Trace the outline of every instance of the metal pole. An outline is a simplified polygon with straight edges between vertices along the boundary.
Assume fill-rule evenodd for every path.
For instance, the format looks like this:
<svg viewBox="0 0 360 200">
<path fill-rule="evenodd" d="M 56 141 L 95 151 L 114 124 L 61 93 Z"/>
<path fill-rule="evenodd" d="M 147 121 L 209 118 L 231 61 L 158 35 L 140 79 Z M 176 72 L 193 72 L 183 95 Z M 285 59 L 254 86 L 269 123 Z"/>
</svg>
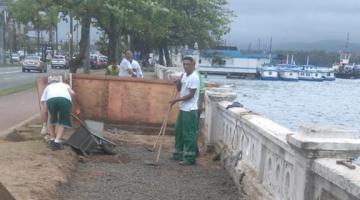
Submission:
<svg viewBox="0 0 360 200">
<path fill-rule="evenodd" d="M 40 21 L 39 23 L 40 19 L 39 20 L 40 17 L 38 12 L 37 15 L 37 26 L 36 24 L 37 32 L 37 54 L 41 53 L 40 52 L 40 30 L 39 25 Z"/>
<path fill-rule="evenodd" d="M 5 64 L 6 63 L 6 59 L 5 52 L 6 52 L 5 47 L 5 37 L 6 29 L 5 31 L 6 21 L 6 11 L 3 10 L 3 12 L 4 18 L 3 23 L 1 23 L 0 34 L 1 38 L 0 47 L 0 60 L 1 64 Z"/>
<path fill-rule="evenodd" d="M 83 70 L 84 68 L 84 73 L 88 74 L 90 72 L 89 68 L 90 70 L 90 34 L 89 32 L 89 36 L 88 38 L 86 50 L 85 55 L 84 63 Z"/>
<path fill-rule="evenodd" d="M 79 52 L 79 22 L 78 20 L 76 27 L 76 52 Z"/>
<path fill-rule="evenodd" d="M 56 52 L 58 55 L 58 22 L 56 25 L 56 34 L 55 32 L 56 36 L 55 34 L 56 39 L 55 46 L 56 44 L 55 50 L 56 48 Z"/>
<path fill-rule="evenodd" d="M 72 38 L 73 34 L 73 18 L 71 14 L 70 17 L 70 32 L 71 36 L 69 40 L 69 54 L 71 60 L 73 56 L 73 36 Z"/>
</svg>

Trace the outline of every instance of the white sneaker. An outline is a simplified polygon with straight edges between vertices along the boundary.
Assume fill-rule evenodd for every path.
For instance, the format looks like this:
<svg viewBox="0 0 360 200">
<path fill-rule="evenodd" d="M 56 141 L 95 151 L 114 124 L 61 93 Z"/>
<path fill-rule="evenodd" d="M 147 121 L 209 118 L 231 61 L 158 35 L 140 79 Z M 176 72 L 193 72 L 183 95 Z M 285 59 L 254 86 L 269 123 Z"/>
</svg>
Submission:
<svg viewBox="0 0 360 200">
<path fill-rule="evenodd" d="M 46 135 L 47 133 L 47 128 L 45 123 L 43 125 L 40 133 L 42 134 L 40 135 Z"/>
</svg>

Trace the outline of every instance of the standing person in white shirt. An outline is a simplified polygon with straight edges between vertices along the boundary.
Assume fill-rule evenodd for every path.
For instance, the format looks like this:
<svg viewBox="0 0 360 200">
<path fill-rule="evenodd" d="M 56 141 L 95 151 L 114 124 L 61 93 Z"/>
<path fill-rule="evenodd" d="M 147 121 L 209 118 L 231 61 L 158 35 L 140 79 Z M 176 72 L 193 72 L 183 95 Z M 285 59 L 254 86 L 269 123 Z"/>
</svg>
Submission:
<svg viewBox="0 0 360 200">
<path fill-rule="evenodd" d="M 75 93 L 70 87 L 69 85 L 61 82 L 61 77 L 51 76 L 47 79 L 49 84 L 44 90 L 41 99 L 41 103 L 44 108 L 46 107 L 50 115 L 50 119 L 47 125 L 50 136 L 50 146 L 52 150 L 59 150 L 63 148 L 60 143 L 62 138 L 64 134 L 64 128 L 72 126 L 71 121 L 72 101 L 72 97 L 74 97 Z M 58 126 L 55 133 L 56 124 Z M 79 113 L 79 110 L 76 111 Z"/>
<path fill-rule="evenodd" d="M 132 69 L 136 75 L 137 78 L 144 78 L 142 70 L 140 65 L 136 60 L 132 60 L 131 65 L 132 65 Z"/>
<path fill-rule="evenodd" d="M 125 58 L 121 61 L 119 68 L 120 68 L 119 72 L 119 76 L 126 77 L 136 77 L 136 74 L 132 69 L 131 63 L 133 59 L 133 55 L 131 51 L 129 50 L 127 50 L 125 54 Z"/>
<path fill-rule="evenodd" d="M 174 82 L 178 84 L 178 90 L 180 90 L 180 97 L 173 100 L 169 102 L 172 107 L 176 102 L 180 102 L 180 110 L 177 119 L 175 129 L 176 134 L 175 137 L 175 151 L 172 158 L 174 160 L 182 161 L 178 164 L 185 165 L 192 165 L 196 164 L 196 147 L 198 127 L 199 124 L 198 119 L 198 103 L 200 88 L 200 80 L 198 75 L 195 71 L 195 60 L 190 56 L 185 56 L 183 59 L 183 66 L 185 71 L 186 72 L 182 74 L 180 79 Z"/>
</svg>

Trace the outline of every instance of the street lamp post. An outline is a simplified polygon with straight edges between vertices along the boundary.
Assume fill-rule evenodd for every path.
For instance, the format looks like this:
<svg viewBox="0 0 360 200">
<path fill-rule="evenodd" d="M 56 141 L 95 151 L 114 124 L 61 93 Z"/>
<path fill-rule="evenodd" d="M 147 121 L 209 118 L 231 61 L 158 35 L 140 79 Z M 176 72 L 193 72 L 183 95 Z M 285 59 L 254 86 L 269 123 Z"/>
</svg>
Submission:
<svg viewBox="0 0 360 200">
<path fill-rule="evenodd" d="M 2 64 L 6 63 L 5 48 L 5 30 L 7 15 L 7 13 L 5 9 L 5 3 L 2 1 L 0 1 L 0 13 L 4 14 L 3 15 L 3 19 L 1 24 L 0 22 L 0 64 Z"/>
<path fill-rule="evenodd" d="M 199 49 L 198 44 L 196 41 L 194 44 L 194 54 L 195 64 L 195 68 L 197 69 L 199 64 L 199 60 L 200 54 L 199 56 L 200 53 L 198 47 Z"/>
</svg>

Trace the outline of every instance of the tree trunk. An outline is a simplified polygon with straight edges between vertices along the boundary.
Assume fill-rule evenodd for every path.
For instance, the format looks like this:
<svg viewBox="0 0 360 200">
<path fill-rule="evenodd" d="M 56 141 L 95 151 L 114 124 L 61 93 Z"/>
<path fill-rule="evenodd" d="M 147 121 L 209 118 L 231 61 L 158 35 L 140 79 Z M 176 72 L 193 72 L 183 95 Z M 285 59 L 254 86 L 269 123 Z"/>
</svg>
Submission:
<svg viewBox="0 0 360 200">
<path fill-rule="evenodd" d="M 118 54 L 117 50 L 118 39 L 116 21 L 115 16 L 112 14 L 110 14 L 109 19 L 110 29 L 109 36 L 108 51 L 109 61 L 116 61 L 117 64 L 117 54 Z"/>
<path fill-rule="evenodd" d="M 73 48 L 73 17 L 72 15 L 68 16 L 70 17 L 70 31 L 69 46 L 69 55 L 72 59 L 74 53 Z"/>
<path fill-rule="evenodd" d="M 164 66 L 165 65 L 164 60 L 164 58 L 163 49 L 161 45 L 158 49 L 159 53 L 159 64 Z"/>
<path fill-rule="evenodd" d="M 166 61 L 166 65 L 167 67 L 171 67 L 172 65 L 171 58 L 170 60 L 169 50 L 167 44 L 165 44 L 164 47 L 164 53 Z"/>
<path fill-rule="evenodd" d="M 79 45 L 80 45 L 79 55 L 74 59 L 70 58 L 70 64 L 69 62 L 70 68 L 70 72 L 72 73 L 76 73 L 77 69 L 81 64 L 85 56 L 87 48 L 90 35 L 90 30 L 91 18 L 88 16 L 83 16 L 85 17 L 81 19 L 81 37 Z M 85 73 L 89 71 L 89 66 L 90 65 L 86 64 L 82 67 L 84 67 L 84 71 Z"/>
<path fill-rule="evenodd" d="M 53 25 L 50 25 L 48 35 L 49 33 L 49 39 L 48 43 L 51 45 L 53 45 Z"/>
<path fill-rule="evenodd" d="M 12 27 L 13 31 L 13 52 L 17 52 L 18 48 L 17 47 L 17 34 L 16 25 L 15 23 L 17 22 L 13 21 Z"/>
</svg>

